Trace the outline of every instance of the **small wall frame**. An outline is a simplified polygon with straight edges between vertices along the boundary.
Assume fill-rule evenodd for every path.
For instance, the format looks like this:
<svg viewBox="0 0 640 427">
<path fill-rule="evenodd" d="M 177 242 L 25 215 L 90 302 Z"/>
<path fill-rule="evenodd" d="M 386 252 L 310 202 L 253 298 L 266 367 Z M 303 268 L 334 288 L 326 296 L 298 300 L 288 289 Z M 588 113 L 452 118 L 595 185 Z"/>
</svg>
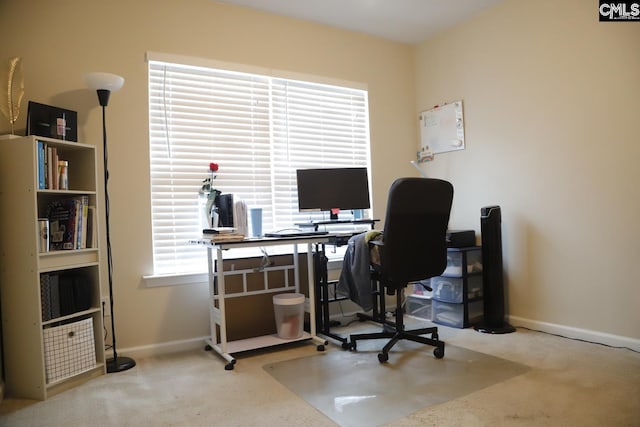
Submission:
<svg viewBox="0 0 640 427">
<path fill-rule="evenodd" d="M 464 121 L 462 100 L 440 105 L 420 113 L 420 133 L 421 139 L 418 154 L 418 162 L 430 160 L 434 154 L 460 150 L 465 149 Z"/>
</svg>

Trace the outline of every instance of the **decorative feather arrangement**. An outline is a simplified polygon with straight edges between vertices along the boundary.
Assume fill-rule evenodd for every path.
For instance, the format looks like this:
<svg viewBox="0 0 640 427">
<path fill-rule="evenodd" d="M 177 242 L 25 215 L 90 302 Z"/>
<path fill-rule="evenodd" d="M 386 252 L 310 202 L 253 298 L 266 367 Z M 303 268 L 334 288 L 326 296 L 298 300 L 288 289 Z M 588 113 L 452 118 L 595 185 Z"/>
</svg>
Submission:
<svg viewBox="0 0 640 427">
<path fill-rule="evenodd" d="M 7 82 L 6 90 L 0 91 L 0 111 L 7 119 L 11 126 L 11 134 L 14 134 L 14 125 L 18 119 L 20 111 L 20 105 L 24 95 L 24 80 L 22 63 L 20 57 L 14 57 L 9 60 L 9 64 L 8 73 L 5 79 L 1 79 Z"/>
</svg>

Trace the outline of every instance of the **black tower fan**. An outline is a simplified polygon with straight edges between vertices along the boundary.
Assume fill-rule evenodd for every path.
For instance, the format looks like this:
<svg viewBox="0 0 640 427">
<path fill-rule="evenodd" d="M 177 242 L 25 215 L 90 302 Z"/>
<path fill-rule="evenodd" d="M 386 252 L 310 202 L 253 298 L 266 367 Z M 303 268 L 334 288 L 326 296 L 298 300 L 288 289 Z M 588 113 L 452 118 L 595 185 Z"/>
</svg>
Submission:
<svg viewBox="0 0 640 427">
<path fill-rule="evenodd" d="M 481 208 L 481 232 L 482 244 L 484 320 L 473 328 L 482 333 L 502 334 L 514 332 L 516 328 L 505 322 L 504 295 L 504 286 L 501 229 L 501 211 L 499 206 L 490 206 Z"/>
</svg>

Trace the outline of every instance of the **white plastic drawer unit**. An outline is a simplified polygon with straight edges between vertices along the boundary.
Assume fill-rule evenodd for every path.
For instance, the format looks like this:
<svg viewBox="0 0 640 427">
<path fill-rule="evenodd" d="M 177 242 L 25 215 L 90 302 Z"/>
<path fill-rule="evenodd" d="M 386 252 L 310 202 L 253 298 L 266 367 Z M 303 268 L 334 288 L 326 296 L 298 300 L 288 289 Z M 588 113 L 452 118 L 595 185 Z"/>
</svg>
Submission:
<svg viewBox="0 0 640 427">
<path fill-rule="evenodd" d="M 447 277 L 439 276 L 431 279 L 431 286 L 433 290 L 433 298 L 443 302 L 456 303 L 460 303 L 464 302 L 464 284 L 465 278 L 461 277 Z M 483 294 L 483 288 L 482 275 L 473 275 L 466 278 L 467 299 L 470 300 L 481 298 Z"/>
<path fill-rule="evenodd" d="M 432 300 L 432 310 L 433 322 L 440 324 L 457 328 L 465 328 L 479 322 L 483 319 L 483 300 L 463 304 L 449 303 Z"/>
<path fill-rule="evenodd" d="M 413 283 L 413 288 L 412 293 L 415 295 L 419 295 L 427 297 L 431 297 L 433 291 L 429 290 L 430 284 L 430 279 L 426 279 L 421 281 Z"/>
<path fill-rule="evenodd" d="M 461 277 L 467 274 L 478 273 L 482 272 L 482 254 L 481 247 L 474 248 L 460 248 L 462 249 L 449 248 L 447 254 L 447 266 L 445 270 L 442 274 L 444 276 L 457 277 Z"/>
<path fill-rule="evenodd" d="M 406 301 L 406 314 L 423 319 L 432 320 L 432 300 L 428 297 L 413 295 L 408 295 Z"/>
</svg>

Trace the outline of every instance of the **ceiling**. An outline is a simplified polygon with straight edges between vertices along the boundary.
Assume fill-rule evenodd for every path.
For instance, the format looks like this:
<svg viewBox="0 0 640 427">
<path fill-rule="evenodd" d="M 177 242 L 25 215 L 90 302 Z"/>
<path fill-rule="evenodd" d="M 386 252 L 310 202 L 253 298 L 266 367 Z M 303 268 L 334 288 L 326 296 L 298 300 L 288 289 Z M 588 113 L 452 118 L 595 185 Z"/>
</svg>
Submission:
<svg viewBox="0 0 640 427">
<path fill-rule="evenodd" d="M 453 26 L 498 3 L 503 0 L 221 0 L 222 3 L 228 3 L 323 24 L 376 36 L 398 42 L 416 44 L 425 40 L 434 34 L 447 28 Z"/>
</svg>

